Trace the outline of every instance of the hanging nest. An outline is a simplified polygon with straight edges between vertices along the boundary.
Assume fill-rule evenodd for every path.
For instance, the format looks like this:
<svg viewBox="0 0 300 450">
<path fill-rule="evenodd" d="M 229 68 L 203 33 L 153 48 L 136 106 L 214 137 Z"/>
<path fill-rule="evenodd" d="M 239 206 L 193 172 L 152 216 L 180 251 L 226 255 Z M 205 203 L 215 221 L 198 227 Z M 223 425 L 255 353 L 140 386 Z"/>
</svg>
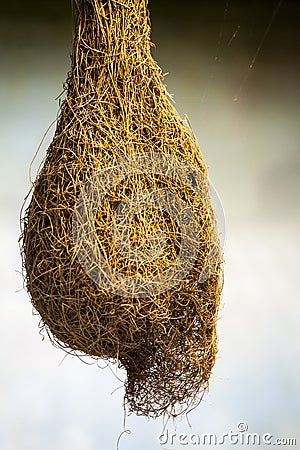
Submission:
<svg viewBox="0 0 300 450">
<path fill-rule="evenodd" d="M 116 362 L 128 372 L 125 384 L 125 400 L 129 411 L 150 417 L 166 414 L 176 416 L 195 405 L 207 388 L 217 350 L 216 322 L 222 284 L 222 254 L 209 193 L 206 167 L 191 129 L 180 117 L 172 105 L 162 79 L 162 72 L 151 56 L 150 25 L 146 0 L 79 0 L 75 2 L 76 20 L 71 69 L 66 82 L 66 96 L 62 104 L 55 134 L 42 167 L 33 186 L 31 200 L 23 219 L 22 252 L 26 283 L 34 308 L 41 317 L 41 327 L 47 330 L 55 343 L 66 350 Z"/>
</svg>

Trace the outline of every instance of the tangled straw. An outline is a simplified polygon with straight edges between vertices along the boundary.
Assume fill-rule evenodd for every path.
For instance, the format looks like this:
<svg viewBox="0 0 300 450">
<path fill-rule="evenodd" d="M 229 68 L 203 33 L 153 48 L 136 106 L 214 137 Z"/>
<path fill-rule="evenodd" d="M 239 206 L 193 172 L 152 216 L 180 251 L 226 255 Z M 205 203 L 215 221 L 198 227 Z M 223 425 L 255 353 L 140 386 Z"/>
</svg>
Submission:
<svg viewBox="0 0 300 450">
<path fill-rule="evenodd" d="M 55 134 L 33 188 L 32 197 L 23 219 L 22 252 L 27 287 L 34 307 L 41 317 L 41 327 L 50 332 L 54 342 L 68 351 L 81 352 L 96 358 L 118 361 L 119 366 L 126 369 L 125 398 L 129 411 L 150 417 L 166 414 L 176 416 L 195 405 L 207 388 L 217 349 L 216 322 L 222 284 L 222 254 L 209 194 L 206 167 L 194 136 L 171 104 L 158 66 L 151 56 L 150 25 L 146 0 L 79 0 L 75 2 L 76 20 L 71 69 L 66 82 L 67 95 L 62 104 Z"/>
</svg>

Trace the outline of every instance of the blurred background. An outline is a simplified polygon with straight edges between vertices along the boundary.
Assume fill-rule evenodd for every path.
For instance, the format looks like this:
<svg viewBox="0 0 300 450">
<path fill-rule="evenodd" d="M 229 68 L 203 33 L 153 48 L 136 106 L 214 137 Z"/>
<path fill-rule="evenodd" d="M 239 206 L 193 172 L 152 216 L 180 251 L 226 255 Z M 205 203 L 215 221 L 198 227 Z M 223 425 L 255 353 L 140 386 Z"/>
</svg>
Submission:
<svg viewBox="0 0 300 450">
<path fill-rule="evenodd" d="M 188 114 L 210 172 L 210 177 L 221 198 L 226 215 L 225 282 L 219 324 L 219 352 L 208 394 L 202 404 L 189 415 L 191 430 L 186 420 L 168 423 L 166 429 L 171 433 L 225 433 L 236 430 L 238 422 L 246 422 L 249 432 L 270 433 L 276 438 L 297 437 L 300 449 L 299 334 L 299 295 L 298 291 L 300 238 L 299 234 L 300 154 L 300 4 L 298 0 L 249 0 L 199 1 L 149 0 L 153 28 L 154 56 L 167 75 L 165 81 L 181 115 Z M 28 295 L 22 287 L 21 264 L 18 245 L 20 209 L 30 186 L 28 172 L 30 162 L 48 126 L 55 120 L 59 105 L 57 100 L 70 65 L 72 30 L 71 7 L 69 0 L 15 0 L 11 2 L 0 1 L 0 104 L 1 200 L 0 233 L 2 256 L 0 263 L 1 284 L 0 288 L 1 310 L 0 343 L 0 449 L 5 450 L 104 450 L 116 448 L 116 442 L 123 429 L 122 386 L 108 367 L 102 370 L 95 365 L 87 365 L 55 348 L 38 333 L 38 318 L 33 315 Z M 131 415 L 125 423 L 132 433 L 121 436 L 120 449 L 161 449 L 157 437 L 163 426 L 162 420 L 150 421 Z M 33 166 L 34 175 L 54 132 L 52 126 Z M 196 448 L 180 445 L 175 439 L 163 448 Z M 232 448 L 228 442 L 223 448 Z"/>
</svg>

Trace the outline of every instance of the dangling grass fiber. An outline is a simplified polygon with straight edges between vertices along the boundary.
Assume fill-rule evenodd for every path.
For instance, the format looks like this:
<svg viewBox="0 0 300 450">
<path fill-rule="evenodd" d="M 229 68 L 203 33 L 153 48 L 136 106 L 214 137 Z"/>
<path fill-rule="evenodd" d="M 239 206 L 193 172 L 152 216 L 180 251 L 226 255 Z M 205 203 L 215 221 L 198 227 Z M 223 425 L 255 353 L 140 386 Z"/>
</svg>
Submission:
<svg viewBox="0 0 300 450">
<path fill-rule="evenodd" d="M 116 183 L 103 199 L 96 216 L 94 227 L 98 245 L 107 262 L 127 279 L 135 278 L 152 279 L 173 265 L 179 252 L 181 239 L 180 227 L 172 215 L 155 207 L 139 211 L 131 221 L 130 241 L 135 251 L 150 255 L 148 259 L 128 260 L 120 253 L 113 239 L 111 226 L 116 208 L 137 191 L 162 189 L 181 199 L 193 213 L 200 231 L 199 253 L 189 273 L 168 290 L 151 295 L 122 296 L 105 289 L 93 279 L 94 267 L 84 270 L 79 260 L 74 239 L 74 212 L 83 187 L 99 171 L 117 159 L 148 152 L 180 158 L 198 168 L 205 179 L 207 169 L 192 131 L 179 116 L 172 105 L 162 79 L 162 72 L 151 55 L 150 24 L 146 0 L 78 0 L 74 2 L 76 19 L 71 68 L 66 83 L 66 96 L 62 104 L 53 141 L 48 149 L 44 163 L 33 185 L 31 201 L 23 217 L 22 250 L 26 285 L 34 308 L 41 316 L 41 327 L 47 330 L 56 344 L 67 350 L 117 362 L 119 366 L 126 369 L 125 398 L 128 411 L 154 418 L 162 414 L 176 416 L 193 407 L 206 391 L 217 352 L 216 322 L 222 284 L 222 254 L 214 222 L 207 184 L 203 180 L 201 199 L 197 198 L 192 185 L 188 186 L 171 176 L 154 173 L 135 173 Z M 158 230 L 164 231 L 164 245 L 156 259 L 149 241 L 150 234 Z M 208 255 L 214 248 L 214 262 L 206 280 L 201 279 Z M 96 270 L 103 271 L 101 264 Z"/>
</svg>

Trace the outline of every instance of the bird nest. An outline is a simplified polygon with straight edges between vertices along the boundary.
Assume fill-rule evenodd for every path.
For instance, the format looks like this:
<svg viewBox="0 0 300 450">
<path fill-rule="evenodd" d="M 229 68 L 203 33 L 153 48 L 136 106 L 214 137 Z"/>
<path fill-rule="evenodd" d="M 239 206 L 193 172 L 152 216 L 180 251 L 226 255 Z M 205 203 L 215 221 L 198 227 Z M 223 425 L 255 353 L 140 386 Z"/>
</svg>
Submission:
<svg viewBox="0 0 300 450">
<path fill-rule="evenodd" d="M 66 82 L 66 95 L 61 107 L 54 138 L 48 149 L 44 163 L 33 185 L 31 200 L 23 218 L 22 251 L 26 285 L 33 305 L 41 318 L 41 326 L 49 332 L 55 343 L 67 350 L 117 362 L 119 366 L 126 369 L 125 398 L 129 411 L 150 417 L 166 414 L 175 416 L 192 407 L 201 397 L 207 388 L 217 350 L 216 322 L 222 284 L 222 253 L 209 192 L 206 167 L 196 140 L 189 126 L 179 116 L 173 106 L 163 83 L 161 71 L 151 55 L 150 24 L 146 0 L 81 0 L 75 2 L 76 20 L 71 69 Z"/>
</svg>

